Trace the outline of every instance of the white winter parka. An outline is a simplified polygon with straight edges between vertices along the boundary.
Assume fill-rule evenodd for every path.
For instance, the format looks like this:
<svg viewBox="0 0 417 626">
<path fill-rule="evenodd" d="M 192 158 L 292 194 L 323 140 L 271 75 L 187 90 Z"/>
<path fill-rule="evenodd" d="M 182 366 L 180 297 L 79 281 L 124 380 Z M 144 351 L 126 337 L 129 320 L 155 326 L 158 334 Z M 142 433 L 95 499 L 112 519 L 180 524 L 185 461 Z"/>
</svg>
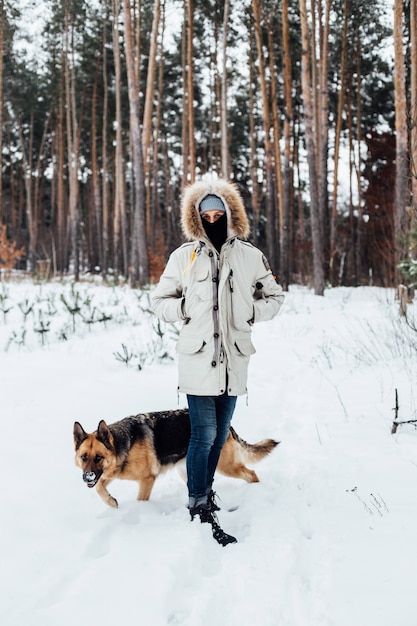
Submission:
<svg viewBox="0 0 417 626">
<path fill-rule="evenodd" d="M 226 392 L 233 396 L 245 394 L 247 390 L 247 371 L 250 355 L 256 352 L 251 340 L 251 328 L 253 323 L 272 319 L 278 312 L 284 299 L 282 288 L 277 283 L 262 252 L 249 243 L 241 240 L 249 235 L 249 224 L 241 197 L 235 185 L 219 179 L 214 183 L 198 182 L 188 187 L 184 193 L 182 209 L 182 225 L 185 236 L 193 241 L 184 244 L 172 253 L 152 298 L 152 307 L 155 314 L 166 322 L 183 321 L 177 345 L 179 360 L 179 391 L 187 394 L 217 396 Z M 215 194 L 221 198 L 226 208 L 228 227 L 228 237 L 219 254 L 205 233 L 198 210 L 201 201 L 207 194 Z"/>
</svg>

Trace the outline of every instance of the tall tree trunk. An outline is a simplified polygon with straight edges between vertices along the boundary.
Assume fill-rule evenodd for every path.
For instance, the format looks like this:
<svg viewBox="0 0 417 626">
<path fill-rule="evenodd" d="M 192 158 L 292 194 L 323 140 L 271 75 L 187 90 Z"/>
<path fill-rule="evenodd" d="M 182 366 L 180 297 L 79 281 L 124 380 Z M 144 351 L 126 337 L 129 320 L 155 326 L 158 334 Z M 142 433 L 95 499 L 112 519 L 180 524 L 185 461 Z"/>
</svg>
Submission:
<svg viewBox="0 0 417 626">
<path fill-rule="evenodd" d="M 133 2 L 132 10 L 131 14 L 132 24 L 132 33 L 134 29 L 134 47 L 136 52 L 135 57 L 135 72 L 137 84 L 140 85 L 141 68 L 142 60 L 142 31 L 143 19 L 142 15 L 143 9 L 143 4 L 144 4 L 142 0 L 132 0 Z"/>
<path fill-rule="evenodd" d="M 18 130 L 21 147 L 22 163 L 24 175 L 25 197 L 25 208 L 28 233 L 28 243 L 27 256 L 29 260 L 31 272 L 34 270 L 36 241 L 36 220 L 34 219 L 32 189 L 32 170 L 31 147 L 29 146 L 28 152 L 26 149 L 22 125 L 20 120 L 18 120 Z M 30 132 L 32 136 L 33 130 L 32 123 Z"/>
<path fill-rule="evenodd" d="M 274 230 L 274 218 L 275 214 L 274 207 L 275 194 L 273 178 L 274 171 L 273 156 L 273 149 L 270 137 L 270 117 L 268 91 L 267 84 L 262 41 L 261 20 L 261 9 L 260 0 L 252 0 L 252 4 L 254 17 L 255 35 L 257 46 L 262 103 L 264 140 L 266 165 L 266 181 L 267 185 L 266 198 L 266 233 L 267 253 L 273 264 L 276 259 L 276 240 Z"/>
<path fill-rule="evenodd" d="M 161 212 L 159 197 L 159 161 L 162 160 L 162 152 L 161 148 L 163 135 L 161 130 L 163 103 L 164 71 L 164 63 L 163 44 L 166 24 L 165 7 L 165 1 L 163 1 L 161 7 L 161 35 L 158 50 L 158 73 L 157 77 L 158 83 L 156 107 L 155 116 L 155 132 L 153 144 L 153 170 L 152 201 L 151 203 L 153 208 L 151 226 L 151 234 L 152 238 L 150 244 L 153 251 L 155 249 L 156 238 L 159 238 L 161 246 L 166 241 Z"/>
<path fill-rule="evenodd" d="M 115 73 L 116 127 L 115 150 L 115 170 L 113 196 L 114 200 L 113 215 L 113 264 L 116 271 L 123 270 L 126 276 L 128 267 L 126 237 L 126 208 L 125 175 L 122 130 L 122 106 L 121 91 L 122 87 L 121 66 L 121 58 L 119 38 L 119 0 L 114 0 L 114 15 L 113 44 Z M 121 256 L 123 260 L 123 269 L 121 262 Z"/>
<path fill-rule="evenodd" d="M 151 237 L 152 229 L 152 225 L 151 204 L 152 206 L 151 191 L 152 184 L 151 177 L 151 169 L 150 156 L 149 152 L 151 143 L 152 131 L 152 116 L 154 108 L 154 100 L 156 77 L 156 69 L 158 38 L 161 9 L 161 4 L 160 0 L 154 0 L 154 8 L 152 28 L 148 61 L 146 89 L 142 128 L 142 148 L 144 164 L 144 169 L 146 192 L 146 213 L 147 235 L 148 243 L 152 247 Z"/>
<path fill-rule="evenodd" d="M 410 146 L 410 154 L 412 185 L 412 202 L 414 225 L 417 221 L 417 0 L 410 0 L 410 33 L 411 55 L 410 71 L 411 75 L 410 80 L 410 84 L 411 90 L 410 95 L 411 123 Z"/>
<path fill-rule="evenodd" d="M 349 10 L 349 0 L 344 0 L 344 8 L 343 27 L 340 72 L 340 80 L 335 137 L 334 160 L 333 191 L 332 196 L 331 224 L 330 231 L 330 277 L 333 285 L 337 284 L 336 268 L 335 263 L 337 252 L 337 218 L 338 204 L 337 200 L 338 196 L 339 170 L 340 146 L 343 121 L 343 115 L 345 104 L 345 91 L 346 73 L 347 51 L 348 20 Z"/>
<path fill-rule="evenodd" d="M 208 162 L 206 171 L 215 171 L 222 175 L 221 152 L 221 107 L 222 98 L 221 89 L 221 77 L 219 74 L 219 53 L 217 20 L 214 20 L 213 26 L 214 30 L 213 35 L 214 48 L 210 53 L 210 58 L 208 71 L 209 77 L 210 106 L 209 137 Z"/>
<path fill-rule="evenodd" d="M 193 4 L 192 0 L 187 0 L 188 12 L 187 35 L 187 81 L 188 103 L 188 128 L 189 150 L 189 182 L 192 183 L 195 181 L 195 170 L 196 166 L 195 147 L 194 124 L 194 89 L 193 85 L 194 81 L 193 65 L 194 67 L 193 58 Z"/>
<path fill-rule="evenodd" d="M 153 20 L 148 63 L 145 101 L 144 108 L 142 130 L 142 148 L 145 172 L 145 176 L 148 171 L 148 153 L 151 141 L 152 129 L 152 116 L 154 101 L 156 74 L 156 66 L 157 46 L 160 17 L 160 0 L 154 0 Z"/>
<path fill-rule="evenodd" d="M 102 230 L 101 200 L 99 168 L 97 150 L 97 100 L 98 76 L 97 74 L 93 87 L 91 107 L 91 168 L 92 190 L 93 203 L 94 225 L 95 236 L 92 241 L 95 241 L 96 249 L 97 261 L 102 271 L 103 265 Z M 100 62 L 102 60 L 100 56 Z"/>
<path fill-rule="evenodd" d="M 56 146 L 57 150 L 56 169 L 55 177 L 57 182 L 56 204 L 57 208 L 56 233 L 57 267 L 58 271 L 64 272 L 67 267 L 68 261 L 68 249 L 67 230 L 68 226 L 66 217 L 65 184 L 64 166 L 65 162 L 65 141 L 64 137 L 65 115 L 64 111 L 65 101 L 65 88 L 64 69 L 61 74 L 60 85 L 60 90 L 58 106 L 57 137 Z M 62 53 L 62 68 L 65 67 L 64 50 Z"/>
<path fill-rule="evenodd" d="M 132 277 L 133 285 L 137 282 L 142 286 L 149 281 L 149 263 L 146 236 L 145 193 L 141 130 L 139 120 L 139 89 L 135 69 L 132 26 L 130 4 L 130 0 L 123 0 L 125 24 L 125 35 L 124 39 L 128 84 L 129 110 L 130 127 L 133 151 L 133 169 L 134 197 L 132 236 Z"/>
<path fill-rule="evenodd" d="M 406 226 L 406 209 L 408 202 L 408 143 L 406 103 L 405 60 L 404 56 L 403 39 L 404 35 L 403 28 L 403 0 L 394 0 L 394 63 L 395 113 L 396 143 L 396 167 L 395 200 L 395 271 L 399 280 L 399 274 L 398 265 L 401 260 L 405 258 L 406 252 L 405 246 Z"/>
<path fill-rule="evenodd" d="M 285 227 L 288 229 L 289 223 L 284 224 L 283 187 L 280 143 L 281 137 L 280 123 L 278 107 L 278 92 L 275 63 L 274 58 L 274 34 L 270 23 L 267 26 L 267 34 L 269 53 L 270 87 L 270 93 L 273 135 L 274 170 L 276 194 L 276 210 L 274 214 L 273 232 L 275 240 L 277 243 L 275 247 L 275 258 L 273 259 L 274 267 L 280 275 L 281 283 L 286 289 L 289 283 L 288 268 L 288 255 L 284 261 L 284 266 L 280 267 L 280 261 L 282 257 L 278 255 Z"/>
<path fill-rule="evenodd" d="M 361 153 L 362 131 L 362 82 L 361 61 L 362 53 L 361 40 L 358 31 L 358 42 L 356 48 L 356 74 L 357 86 L 356 90 L 357 98 L 356 108 L 357 112 L 356 119 L 356 152 L 355 165 L 357 192 L 357 223 L 356 246 L 355 270 L 357 285 L 361 285 L 361 264 L 362 252 L 363 230 L 363 214 L 361 190 Z"/>
<path fill-rule="evenodd" d="M 288 0 L 282 0 L 282 38 L 283 60 L 284 93 L 285 109 L 283 131 L 284 147 L 282 198 L 281 202 L 282 208 L 282 221 L 280 233 L 280 239 L 281 243 L 280 247 L 281 259 L 280 266 L 284 284 L 288 285 L 290 280 L 290 241 L 292 236 L 290 226 L 290 216 L 292 212 L 293 198 L 292 200 L 293 177 L 293 150 L 292 146 L 293 124 L 292 89 L 292 74 L 289 23 Z"/>
<path fill-rule="evenodd" d="M 349 252 L 347 260 L 347 273 L 349 284 L 353 286 L 357 286 L 356 266 L 355 262 L 356 256 L 356 222 L 354 213 L 353 192 L 353 188 L 352 184 L 353 180 L 354 164 L 355 152 L 354 148 L 353 113 L 353 84 L 354 78 L 352 72 L 350 78 L 349 93 L 347 105 L 347 126 L 349 145 L 349 150 L 348 154 L 349 162 L 349 226 L 350 230 L 349 235 L 350 239 L 349 246 Z"/>
<path fill-rule="evenodd" d="M 1 131 L 0 138 L 0 173 L 3 171 L 3 161 L 2 157 L 3 149 L 3 139 L 2 141 L 3 133 L 3 70 L 4 48 L 4 33 L 5 23 L 4 0 L 0 0 L 0 127 Z M 3 204 L 3 176 L 0 175 L 0 226 L 3 222 L 3 211 L 4 213 Z"/>
<path fill-rule="evenodd" d="M 311 90 L 312 89 L 310 65 L 310 41 L 307 15 L 306 0 L 299 0 L 302 35 L 302 86 L 304 117 L 310 192 L 310 210 L 313 251 L 314 283 L 314 287 L 316 295 L 323 295 L 325 283 L 324 280 L 322 231 L 320 223 L 319 206 L 319 200 L 317 180 L 317 155 L 314 132 L 313 111 L 313 106 Z"/>
<path fill-rule="evenodd" d="M 101 133 L 102 137 L 102 231 L 101 235 L 102 243 L 102 275 L 105 279 L 107 275 L 109 252 L 109 181 L 107 143 L 108 121 L 108 84 L 107 61 L 106 23 L 107 19 L 103 25 L 103 67 L 102 71 L 103 87 L 103 102 L 102 129 Z M 116 27 L 113 22 L 113 32 Z M 113 16 L 114 14 L 114 6 L 113 8 Z"/>
<path fill-rule="evenodd" d="M 79 263 L 79 235 L 78 230 L 79 226 L 78 205 L 78 147 L 77 143 L 78 131 L 78 127 L 76 115 L 75 98 L 74 55 L 73 28 L 70 24 L 70 18 L 68 8 L 66 6 L 65 23 L 65 35 L 64 64 L 66 123 L 68 173 L 69 181 L 69 220 L 71 251 L 75 279 L 78 280 L 80 268 Z M 70 54 L 72 58 L 70 65 Z"/>
<path fill-rule="evenodd" d="M 230 0 L 225 0 L 224 6 L 223 25 L 222 48 L 222 64 L 221 87 L 221 169 L 223 178 L 228 179 L 230 175 L 229 154 L 229 142 L 227 106 L 227 46 L 228 26 L 230 10 Z"/>
<path fill-rule="evenodd" d="M 12 233 L 14 233 L 16 239 L 16 194 L 15 167 L 13 163 L 11 163 L 10 170 L 10 224 Z M 7 146 L 9 154 L 11 154 L 13 150 L 11 138 L 10 133 L 10 125 L 8 125 L 7 140 Z"/>
<path fill-rule="evenodd" d="M 309 255 L 307 254 L 308 238 L 306 232 L 306 227 L 304 211 L 303 191 L 300 182 L 302 178 L 299 154 L 299 148 L 301 140 L 299 126 L 301 122 L 298 119 L 298 124 L 294 124 L 294 147 L 293 156 L 294 168 L 298 184 L 296 192 L 297 216 L 298 218 L 295 241 L 295 248 L 294 255 L 296 258 L 296 268 L 301 284 L 307 282 L 313 273 L 313 269 L 309 265 Z"/>
<path fill-rule="evenodd" d="M 318 144 L 319 196 L 320 217 L 322 226 L 323 245 L 327 253 L 327 261 L 328 263 L 330 234 L 328 208 L 329 210 L 328 187 L 328 146 L 329 124 L 329 98 L 328 73 L 330 13 L 332 4 L 332 0 L 325 0 L 324 19 L 323 14 L 322 0 L 318 0 L 320 9 L 319 14 L 320 24 L 319 28 L 320 38 L 320 60 L 318 68 L 319 78 L 319 96 L 318 100 L 319 106 L 318 116 L 319 122 L 317 135 L 319 140 Z"/>
<path fill-rule="evenodd" d="M 182 171 L 182 187 L 185 187 L 189 179 L 189 151 L 190 147 L 189 138 L 188 113 L 188 99 L 189 101 L 187 75 L 188 77 L 187 62 L 187 37 L 188 33 L 187 24 L 187 0 L 184 0 L 183 5 L 182 43 L 181 51 L 182 61 Z"/>
<path fill-rule="evenodd" d="M 257 138 L 255 121 L 256 107 L 256 100 L 254 90 L 254 86 L 256 82 L 252 50 L 252 28 L 250 31 L 250 42 L 248 54 L 249 56 L 249 129 L 250 151 L 250 175 L 252 190 L 253 231 L 252 233 L 255 244 L 258 242 L 259 236 L 260 206 L 260 197 L 258 179 L 259 161 L 257 151 Z"/>
<path fill-rule="evenodd" d="M 275 258 L 273 259 L 274 267 L 280 276 L 280 282 L 286 290 L 289 284 L 288 265 L 288 249 L 286 255 L 278 254 L 281 249 L 281 243 L 289 243 L 284 241 L 284 233 L 288 235 L 288 211 L 287 214 L 287 221 L 285 221 L 284 213 L 285 209 L 283 201 L 283 183 L 280 142 L 281 140 L 280 117 L 278 109 L 278 97 L 277 74 L 275 62 L 274 47 L 274 39 L 277 38 L 269 21 L 267 27 L 268 54 L 269 58 L 271 114 L 272 116 L 273 140 L 274 164 L 276 209 L 274 217 L 273 233 L 277 243 L 275 247 Z"/>
<path fill-rule="evenodd" d="M 34 167 L 34 172 L 36 172 L 36 176 L 34 177 L 33 198 L 33 212 L 35 224 L 37 242 L 44 233 L 39 233 L 45 223 L 45 219 L 44 202 L 42 202 L 41 193 L 41 186 L 44 179 L 44 169 L 46 161 L 44 152 L 47 144 L 50 118 L 50 114 L 48 113 L 45 119 L 44 126 L 37 156 L 37 160 Z M 46 255 L 45 250 L 43 255 Z M 44 245 L 44 238 L 42 242 Z"/>
</svg>

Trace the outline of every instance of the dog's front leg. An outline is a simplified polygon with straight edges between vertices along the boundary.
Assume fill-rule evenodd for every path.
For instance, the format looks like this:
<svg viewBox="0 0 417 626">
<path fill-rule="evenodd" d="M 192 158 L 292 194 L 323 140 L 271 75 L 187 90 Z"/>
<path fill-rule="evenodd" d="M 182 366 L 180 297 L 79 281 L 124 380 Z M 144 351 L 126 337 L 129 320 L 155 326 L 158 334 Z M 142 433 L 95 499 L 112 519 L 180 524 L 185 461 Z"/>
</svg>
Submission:
<svg viewBox="0 0 417 626">
<path fill-rule="evenodd" d="M 154 476 L 149 476 L 144 478 L 139 481 L 139 490 L 137 500 L 145 501 L 149 500 L 150 496 L 156 477 Z"/>
<path fill-rule="evenodd" d="M 111 507 L 116 508 L 118 507 L 118 503 L 116 499 L 108 492 L 107 487 L 111 480 L 99 480 L 96 486 L 96 490 L 98 494 L 102 499 L 105 503 Z"/>
</svg>

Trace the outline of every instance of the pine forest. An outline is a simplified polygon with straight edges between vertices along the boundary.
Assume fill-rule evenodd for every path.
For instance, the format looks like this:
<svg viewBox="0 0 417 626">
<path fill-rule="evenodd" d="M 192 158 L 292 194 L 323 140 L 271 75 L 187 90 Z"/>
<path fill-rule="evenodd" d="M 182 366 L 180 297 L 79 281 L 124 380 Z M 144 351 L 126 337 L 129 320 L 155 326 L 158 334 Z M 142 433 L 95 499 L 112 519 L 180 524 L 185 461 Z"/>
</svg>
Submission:
<svg viewBox="0 0 417 626">
<path fill-rule="evenodd" d="M 368 285 L 395 286 L 402 283 L 412 290 L 417 270 L 417 0 L 90 0 L 0 0 L 0 121 L 2 144 L 0 154 L 0 275 L 15 268 L 35 276 L 100 275 L 103 279 L 143 286 L 157 281 L 171 251 L 183 242 L 180 213 L 183 187 L 201 178 L 218 177 L 234 181 L 243 197 L 251 223 L 251 242 L 263 249 L 281 285 L 308 284 L 320 296 L 327 285 Z"/>
</svg>

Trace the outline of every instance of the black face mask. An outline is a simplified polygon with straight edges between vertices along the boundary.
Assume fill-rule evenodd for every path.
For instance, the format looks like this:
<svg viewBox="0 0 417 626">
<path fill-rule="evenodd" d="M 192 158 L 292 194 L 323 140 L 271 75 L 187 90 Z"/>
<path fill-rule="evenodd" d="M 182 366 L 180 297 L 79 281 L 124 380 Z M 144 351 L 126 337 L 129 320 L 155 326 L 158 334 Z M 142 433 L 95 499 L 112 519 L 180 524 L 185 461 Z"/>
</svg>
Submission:
<svg viewBox="0 0 417 626">
<path fill-rule="evenodd" d="M 227 237 L 227 217 L 225 212 L 218 220 L 213 223 L 211 223 L 203 219 L 202 220 L 203 226 L 206 234 L 219 253 L 222 246 L 225 242 Z"/>
</svg>

